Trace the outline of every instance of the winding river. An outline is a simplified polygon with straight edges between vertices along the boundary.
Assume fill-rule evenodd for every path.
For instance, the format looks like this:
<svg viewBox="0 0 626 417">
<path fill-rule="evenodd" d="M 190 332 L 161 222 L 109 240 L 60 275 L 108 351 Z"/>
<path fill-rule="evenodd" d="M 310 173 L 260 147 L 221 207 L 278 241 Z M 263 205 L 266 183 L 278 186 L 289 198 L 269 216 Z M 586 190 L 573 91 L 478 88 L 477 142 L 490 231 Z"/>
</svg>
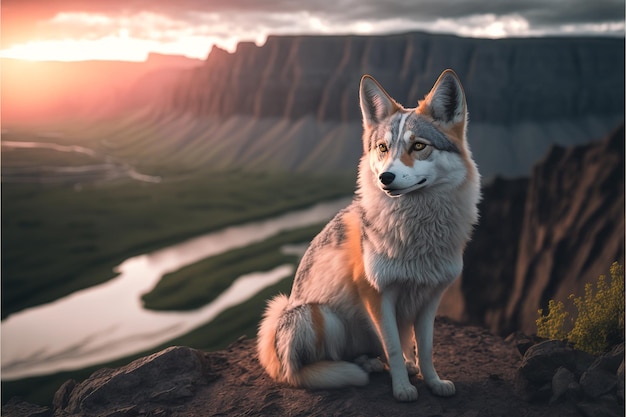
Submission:
<svg viewBox="0 0 626 417">
<path fill-rule="evenodd" d="M 11 315 L 1 323 L 2 380 L 11 380 L 82 368 L 110 361 L 155 347 L 209 322 L 225 309 L 245 301 L 261 290 L 293 274 L 293 265 L 281 265 L 270 271 L 247 274 L 236 279 L 231 286 L 212 302 L 195 311 L 175 312 L 151 311 L 143 308 L 140 296 L 154 288 L 164 274 L 175 271 L 204 258 L 258 242 L 284 231 L 318 223 L 329 219 L 339 210 L 349 204 L 350 199 L 343 198 L 285 214 L 269 219 L 227 228 L 149 253 L 127 259 L 115 269 L 120 275 L 105 283 L 79 291 L 50 303 L 38 306 Z"/>
<path fill-rule="evenodd" d="M 2 182 L 21 183 L 70 183 L 100 181 L 109 181 L 126 177 L 142 182 L 157 183 L 161 182 L 161 177 L 143 174 L 130 165 L 110 156 L 98 152 L 92 149 L 76 145 L 63 145 L 55 143 L 45 142 L 13 141 L 2 140 L 0 143 L 3 151 L 42 149 L 58 152 L 81 154 L 91 157 L 95 163 L 72 166 L 60 166 L 34 165 L 14 167 L 5 165 L 2 169 Z"/>
</svg>

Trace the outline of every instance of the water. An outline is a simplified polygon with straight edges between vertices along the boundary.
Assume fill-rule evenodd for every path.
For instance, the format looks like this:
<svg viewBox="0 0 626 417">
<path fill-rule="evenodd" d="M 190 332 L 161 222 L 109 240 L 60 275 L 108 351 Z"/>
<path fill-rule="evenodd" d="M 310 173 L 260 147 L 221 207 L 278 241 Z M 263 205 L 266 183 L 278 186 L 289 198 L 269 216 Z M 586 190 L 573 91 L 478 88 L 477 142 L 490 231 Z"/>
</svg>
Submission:
<svg viewBox="0 0 626 417">
<path fill-rule="evenodd" d="M 101 163 L 72 166 L 49 166 L 41 165 L 18 167 L 4 166 L 2 170 L 2 182 L 21 183 L 72 183 L 102 181 L 109 181 L 126 177 L 142 182 L 157 183 L 161 182 L 161 177 L 142 174 L 129 164 L 117 160 L 110 156 L 99 153 L 92 149 L 76 145 L 63 145 L 55 143 L 19 141 L 6 141 L 2 140 L 1 145 L 5 150 L 24 149 L 45 149 L 59 152 L 84 154 L 102 162 Z"/>
<path fill-rule="evenodd" d="M 181 312 L 150 311 L 143 308 L 140 297 L 154 287 L 163 275 L 210 256 L 258 242 L 284 231 L 318 223 L 329 219 L 339 210 L 349 204 L 350 199 L 345 198 L 319 204 L 309 208 L 292 212 L 270 219 L 227 228 L 150 253 L 130 258 L 116 267 L 117 277 L 103 284 L 79 291 L 50 303 L 25 310 L 9 316 L 1 323 L 2 341 L 2 380 L 11 380 L 63 371 L 79 369 L 123 357 L 155 347 L 209 322 L 224 310 L 248 299 L 261 290 L 293 274 L 293 265 L 281 265 L 268 272 L 248 274 L 240 277 L 213 302 L 197 310 Z"/>
</svg>

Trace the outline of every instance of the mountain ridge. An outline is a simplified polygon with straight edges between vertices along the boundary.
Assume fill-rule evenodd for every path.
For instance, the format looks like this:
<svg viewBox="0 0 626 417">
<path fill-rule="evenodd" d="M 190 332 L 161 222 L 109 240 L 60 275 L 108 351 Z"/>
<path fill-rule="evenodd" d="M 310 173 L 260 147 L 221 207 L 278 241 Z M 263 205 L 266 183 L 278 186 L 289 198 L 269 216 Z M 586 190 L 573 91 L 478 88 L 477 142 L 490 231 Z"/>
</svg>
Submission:
<svg viewBox="0 0 626 417">
<path fill-rule="evenodd" d="M 228 149 L 261 149 L 257 155 L 232 155 L 229 166 L 252 170 L 269 169 L 306 172 L 335 171 L 345 172 L 355 166 L 362 152 L 360 144 L 361 126 L 358 92 L 359 80 L 364 73 L 372 74 L 399 103 L 411 108 L 424 97 L 444 69 L 453 68 L 459 76 L 466 91 L 470 118 L 468 138 L 481 172 L 488 179 L 500 174 L 509 177 L 529 175 L 532 165 L 541 158 L 552 144 L 567 146 L 581 144 L 606 135 L 624 120 L 624 39 L 606 38 L 564 38 L 478 39 L 413 32 L 393 35 L 270 36 L 263 46 L 242 42 L 233 54 L 215 47 L 202 66 L 187 70 L 154 109 L 157 114 L 218 121 L 210 140 L 234 145 Z M 233 120 L 243 121 L 238 132 L 225 132 L 220 126 L 231 125 Z M 212 158 L 211 166 L 223 166 L 224 158 Z"/>
<path fill-rule="evenodd" d="M 548 38 L 488 39 L 464 38 L 452 35 L 434 35 L 418 32 L 390 35 L 346 35 L 324 36 L 312 35 L 270 36 L 262 46 L 243 42 L 232 54 L 214 47 L 201 68 L 195 69 L 181 80 L 175 93 L 167 99 L 167 108 L 172 111 L 190 112 L 200 115 L 230 116 L 234 114 L 252 115 L 256 117 L 286 117 L 293 120 L 311 113 L 320 121 L 330 120 L 351 121 L 360 119 L 357 103 L 358 79 L 365 73 L 371 73 L 399 102 L 412 106 L 426 94 L 442 70 L 453 67 L 465 85 L 472 120 L 507 123 L 529 120 L 552 120 L 593 114 L 618 113 L 623 109 L 623 98 L 619 86 L 624 84 L 624 40 L 613 38 Z M 537 107 L 537 98 L 519 97 L 530 94 L 539 95 L 547 104 Z M 512 103 L 502 102 L 501 97 L 509 97 Z"/>
</svg>

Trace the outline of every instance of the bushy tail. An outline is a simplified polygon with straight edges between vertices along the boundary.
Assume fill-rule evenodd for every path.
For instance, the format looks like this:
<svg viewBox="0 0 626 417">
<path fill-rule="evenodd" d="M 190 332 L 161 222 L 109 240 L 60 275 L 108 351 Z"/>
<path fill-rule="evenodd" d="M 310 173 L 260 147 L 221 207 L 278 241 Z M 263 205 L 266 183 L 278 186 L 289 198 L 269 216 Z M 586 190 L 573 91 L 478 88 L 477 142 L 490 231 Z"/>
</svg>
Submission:
<svg viewBox="0 0 626 417">
<path fill-rule="evenodd" d="M 259 328 L 257 339 L 257 351 L 260 363 L 272 378 L 278 380 L 280 377 L 280 362 L 277 355 L 275 346 L 276 328 L 281 315 L 286 309 L 289 303 L 288 297 L 283 294 L 279 294 L 270 301 L 269 301 Z"/>
<path fill-rule="evenodd" d="M 329 357 L 339 359 L 341 347 L 345 339 L 345 330 L 341 322 L 331 310 L 315 305 L 300 305 L 289 309 L 289 299 L 281 294 L 269 301 L 259 328 L 257 343 L 257 351 L 260 362 L 270 376 L 276 380 L 293 386 L 317 389 L 365 385 L 369 381 L 368 373 L 356 364 L 344 361 L 323 360 Z M 312 322 L 311 309 L 317 311 L 317 333 Z M 301 357 L 305 357 L 312 363 L 302 366 Z M 323 334 L 319 334 L 321 326 Z"/>
<path fill-rule="evenodd" d="M 348 386 L 362 386 L 367 384 L 369 380 L 368 373 L 354 363 L 343 361 L 319 361 L 302 368 L 292 376 L 288 382 L 292 385 L 314 389 L 323 389 L 338 388 Z"/>
</svg>

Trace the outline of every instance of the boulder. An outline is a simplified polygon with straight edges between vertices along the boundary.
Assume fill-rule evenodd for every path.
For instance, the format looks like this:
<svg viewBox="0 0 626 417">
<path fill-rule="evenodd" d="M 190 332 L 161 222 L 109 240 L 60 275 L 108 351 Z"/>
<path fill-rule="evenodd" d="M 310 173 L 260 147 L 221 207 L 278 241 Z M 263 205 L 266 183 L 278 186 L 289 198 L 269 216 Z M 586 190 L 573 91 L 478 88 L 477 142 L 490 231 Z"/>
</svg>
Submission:
<svg viewBox="0 0 626 417">
<path fill-rule="evenodd" d="M 595 368 L 587 371 L 581 376 L 580 383 L 581 387 L 586 396 L 592 399 L 600 398 L 602 395 L 610 393 L 616 389 L 618 381 L 616 375 L 599 368 Z"/>
<path fill-rule="evenodd" d="M 211 374 L 206 372 L 208 365 L 203 353 L 187 347 L 171 347 L 165 350 L 137 360 L 124 367 L 116 369 L 101 369 L 92 374 L 88 379 L 79 384 L 68 380 L 57 392 L 54 400 L 55 416 L 83 416 L 87 415 L 110 416 L 129 416 L 149 412 L 153 415 L 165 415 L 170 407 L 183 403 L 194 395 L 196 388 L 207 383 L 211 378 Z"/>
<path fill-rule="evenodd" d="M 551 382 L 554 375 L 559 368 L 563 367 L 567 369 L 575 369 L 575 360 L 576 356 L 573 348 L 562 341 L 548 340 L 535 345 L 528 349 L 523 359 L 519 369 L 524 378 L 533 383 L 542 384 L 547 382 Z"/>
<path fill-rule="evenodd" d="M 578 396 L 580 391 L 580 386 L 577 381 L 574 373 L 564 367 L 559 367 L 552 378 L 551 386 L 552 390 L 552 396 L 549 403 L 553 404 L 562 400 L 567 397 L 574 398 Z"/>
<path fill-rule="evenodd" d="M 565 342 L 552 340 L 538 343 L 527 350 L 518 371 L 516 386 L 518 393 L 528 401 L 541 402 L 549 400 L 551 405 L 565 402 L 574 404 L 583 416 L 611 416 L 624 415 L 623 372 L 623 344 L 616 346 L 609 352 L 596 358 L 584 352 L 574 349 Z"/>
</svg>

